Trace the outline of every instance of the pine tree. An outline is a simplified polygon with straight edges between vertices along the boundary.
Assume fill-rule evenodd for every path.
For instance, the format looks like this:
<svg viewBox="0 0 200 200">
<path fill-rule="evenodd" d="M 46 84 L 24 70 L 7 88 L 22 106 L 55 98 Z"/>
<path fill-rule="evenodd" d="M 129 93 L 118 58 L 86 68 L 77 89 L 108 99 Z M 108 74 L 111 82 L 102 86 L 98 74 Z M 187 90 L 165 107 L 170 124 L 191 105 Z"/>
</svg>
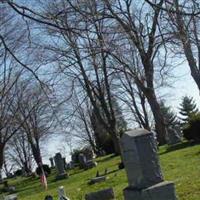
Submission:
<svg viewBox="0 0 200 200">
<path fill-rule="evenodd" d="M 180 119 L 182 120 L 183 124 L 187 123 L 190 117 L 198 113 L 199 112 L 197 108 L 197 106 L 195 102 L 192 97 L 184 96 L 182 100 L 182 103 L 180 105 L 180 113 L 182 116 Z"/>
<path fill-rule="evenodd" d="M 170 106 L 166 106 L 163 100 L 162 102 L 161 100 L 160 105 L 161 111 L 165 120 L 166 128 L 167 128 L 171 127 L 169 126 L 174 127 L 180 124 L 179 120 L 178 120 L 176 115 L 172 110 Z"/>
</svg>

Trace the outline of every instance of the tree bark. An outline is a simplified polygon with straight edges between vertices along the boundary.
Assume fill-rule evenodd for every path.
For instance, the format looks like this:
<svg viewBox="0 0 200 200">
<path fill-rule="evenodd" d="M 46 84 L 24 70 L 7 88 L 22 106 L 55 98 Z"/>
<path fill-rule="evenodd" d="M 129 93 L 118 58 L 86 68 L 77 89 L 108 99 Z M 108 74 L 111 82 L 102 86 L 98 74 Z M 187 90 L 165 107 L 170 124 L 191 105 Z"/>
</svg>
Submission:
<svg viewBox="0 0 200 200">
<path fill-rule="evenodd" d="M 183 47 L 184 53 L 188 62 L 189 68 L 190 66 L 191 75 L 196 83 L 197 86 L 200 91 L 200 71 L 195 57 L 193 51 L 192 46 L 192 42 L 190 36 L 188 32 L 188 28 L 185 24 L 184 18 L 183 17 L 181 13 L 178 1 L 177 0 L 175 1 L 176 11 L 176 18 L 177 28 L 179 33 L 179 37 L 182 43 Z M 197 39 L 195 46 L 196 44 L 199 49 L 199 38 L 196 38 L 196 41 Z M 192 31 L 194 32 L 194 34 L 198 35 L 198 31 L 196 29 Z M 198 54 L 200 53 L 198 48 L 197 50 Z M 198 59 L 200 60 L 200 56 Z"/>
<path fill-rule="evenodd" d="M 109 131 L 112 138 L 112 139 L 114 146 L 115 151 L 115 155 L 121 155 L 121 149 L 120 142 L 120 138 L 116 128 L 116 124 L 114 123 L 112 127 L 112 122 L 110 122 L 111 127 L 110 125 L 110 131 Z"/>
<path fill-rule="evenodd" d="M 117 155 L 121 155 L 121 149 L 119 139 L 119 137 L 115 136 L 113 137 L 112 138 L 114 144 L 115 154 Z"/>
<path fill-rule="evenodd" d="M 160 106 L 157 100 L 154 90 L 148 90 L 148 92 L 146 92 L 146 96 L 152 111 L 154 117 L 155 123 L 155 127 L 157 135 L 157 140 L 158 138 L 159 145 L 162 145 L 166 143 L 166 139 L 165 138 L 166 134 L 166 130 L 165 121 L 161 112 Z"/>
<path fill-rule="evenodd" d="M 2 180 L 2 171 L 4 160 L 4 149 L 5 145 L 1 143 L 0 146 L 0 183 Z"/>
<path fill-rule="evenodd" d="M 31 144 L 32 151 L 33 155 L 34 158 L 36 163 L 37 163 L 38 167 L 41 167 L 42 163 L 41 152 L 40 154 L 40 149 L 38 148 L 33 144 Z"/>
</svg>

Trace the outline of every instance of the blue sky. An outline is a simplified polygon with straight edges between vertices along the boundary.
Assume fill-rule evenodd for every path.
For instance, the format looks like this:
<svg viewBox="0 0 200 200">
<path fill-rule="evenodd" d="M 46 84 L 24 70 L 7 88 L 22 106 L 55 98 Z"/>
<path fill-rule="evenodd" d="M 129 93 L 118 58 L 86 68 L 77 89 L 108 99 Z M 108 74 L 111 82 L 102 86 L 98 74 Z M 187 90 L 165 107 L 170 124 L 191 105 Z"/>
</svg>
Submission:
<svg viewBox="0 0 200 200">
<path fill-rule="evenodd" d="M 170 88 L 165 89 L 166 96 L 165 97 L 166 102 L 170 107 L 171 105 L 178 114 L 178 108 L 181 102 L 183 96 L 185 96 L 185 95 L 193 97 L 199 108 L 200 108 L 200 94 L 197 86 L 192 77 L 190 73 L 190 70 L 186 62 L 185 64 L 176 68 L 175 73 L 176 74 L 180 77 L 179 78 L 175 78 L 173 82 L 172 80 L 172 87 Z"/>
<path fill-rule="evenodd" d="M 163 96 L 164 94 L 164 99 L 166 100 L 166 104 L 172 107 L 178 115 L 179 110 L 178 109 L 178 108 L 181 102 L 182 97 L 186 95 L 193 97 L 199 108 L 200 108 L 200 97 L 198 89 L 190 74 L 190 71 L 188 66 L 186 62 L 184 65 L 177 67 L 173 72 L 179 76 L 179 78 L 175 78 L 171 80 L 172 82 L 171 87 L 165 88 L 166 89 L 161 89 L 157 92 L 158 96 Z M 55 155 L 56 152 L 60 152 L 66 155 L 67 160 L 71 160 L 69 154 L 70 150 L 67 143 L 66 142 L 63 138 L 64 137 L 59 137 L 55 138 L 55 136 L 53 139 L 49 139 L 48 144 L 48 150 L 46 156 L 43 153 L 45 162 L 49 162 L 48 159 L 51 156 Z M 77 146 L 74 142 L 73 147 Z"/>
<path fill-rule="evenodd" d="M 197 104 L 200 109 L 200 98 L 198 89 L 191 76 L 189 68 L 186 62 L 181 66 L 177 67 L 174 71 L 174 74 L 178 75 L 179 78 L 174 78 L 171 82 L 171 87 L 159 89 L 159 91 L 157 91 L 158 96 L 163 96 L 164 94 L 164 99 L 166 100 L 166 104 L 173 107 L 173 108 L 178 114 L 178 109 L 179 105 L 181 102 L 181 98 L 186 95 L 193 97 Z M 49 162 L 48 160 L 51 156 L 55 155 L 55 153 L 61 151 L 59 152 L 65 153 L 66 156 L 69 160 L 69 156 L 66 155 L 70 153 L 70 151 L 66 142 L 63 138 L 64 137 L 55 137 L 53 138 L 48 140 L 48 145 L 46 149 L 46 147 L 44 148 L 43 146 L 43 153 L 45 160 L 45 162 Z M 18 2 L 28 5 L 26 4 L 30 5 L 29 6 L 34 3 L 34 0 L 29 1 L 23 0 L 18 0 Z M 76 144 L 73 145 L 76 146 Z"/>
</svg>

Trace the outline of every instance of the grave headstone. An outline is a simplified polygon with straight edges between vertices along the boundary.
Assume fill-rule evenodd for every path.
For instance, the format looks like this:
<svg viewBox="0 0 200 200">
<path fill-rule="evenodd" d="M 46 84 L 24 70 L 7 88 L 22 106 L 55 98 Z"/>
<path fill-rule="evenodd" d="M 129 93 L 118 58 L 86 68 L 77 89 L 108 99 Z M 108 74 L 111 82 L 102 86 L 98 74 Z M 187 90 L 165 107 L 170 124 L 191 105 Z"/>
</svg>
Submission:
<svg viewBox="0 0 200 200">
<path fill-rule="evenodd" d="M 89 183 L 89 184 L 93 184 L 102 182 L 106 181 L 106 176 L 101 176 L 93 178 L 92 178 Z"/>
<path fill-rule="evenodd" d="M 85 200 L 114 200 L 115 198 L 114 192 L 112 188 L 107 188 L 109 189 L 106 189 L 95 192 L 90 193 L 85 195 Z"/>
<path fill-rule="evenodd" d="M 17 200 L 18 198 L 17 199 L 17 194 L 11 194 L 13 195 L 9 195 L 4 198 L 4 200 Z"/>
<path fill-rule="evenodd" d="M 105 156 L 106 154 L 107 153 L 103 150 L 101 150 L 98 154 L 98 156 Z"/>
<path fill-rule="evenodd" d="M 73 169 L 75 166 L 73 161 L 71 161 L 68 163 L 67 164 L 66 168 L 69 169 Z"/>
<path fill-rule="evenodd" d="M 95 162 L 92 160 L 88 160 L 85 164 L 84 168 L 85 170 L 90 169 L 97 166 L 97 162 Z"/>
<path fill-rule="evenodd" d="M 80 153 L 78 157 L 80 165 L 81 168 L 85 168 L 85 166 L 87 162 L 87 160 L 84 154 L 82 153 Z"/>
<path fill-rule="evenodd" d="M 53 200 L 53 197 L 51 195 L 47 195 L 44 200 Z"/>
<path fill-rule="evenodd" d="M 173 183 L 164 181 L 160 166 L 158 157 L 157 152 L 157 145 L 153 133 L 143 129 L 134 130 L 125 132 L 121 139 L 122 155 L 123 162 L 125 167 L 128 179 L 129 186 L 124 190 L 124 194 L 125 200 L 131 200 L 135 199 L 140 200 L 177 200 Z"/>
<path fill-rule="evenodd" d="M 175 128 L 169 127 L 167 133 L 167 142 L 169 145 L 173 145 L 181 142 L 182 141 L 181 136 L 177 129 L 174 127 Z"/>
<path fill-rule="evenodd" d="M 62 179 L 67 178 L 67 173 L 66 175 L 65 171 L 62 155 L 59 153 L 57 153 L 54 158 L 56 168 L 57 172 L 57 176 L 56 179 L 58 180 Z"/>
<path fill-rule="evenodd" d="M 51 166 L 51 168 L 54 168 L 55 167 L 54 160 L 52 157 L 50 158 L 49 158 Z"/>
<path fill-rule="evenodd" d="M 80 167 L 86 170 L 94 167 L 97 166 L 97 163 L 92 160 L 87 160 L 86 156 L 82 153 L 80 153 L 79 156 L 79 161 Z"/>
<path fill-rule="evenodd" d="M 85 154 L 86 160 L 93 160 L 95 157 L 94 151 L 90 148 L 85 148 L 83 151 L 84 156 Z"/>
<path fill-rule="evenodd" d="M 64 156 L 63 160 L 64 166 L 65 171 L 67 168 L 66 158 Z"/>
<path fill-rule="evenodd" d="M 14 186 L 9 186 L 5 188 L 4 188 L 6 192 L 12 193 L 16 192 L 16 187 Z"/>
</svg>

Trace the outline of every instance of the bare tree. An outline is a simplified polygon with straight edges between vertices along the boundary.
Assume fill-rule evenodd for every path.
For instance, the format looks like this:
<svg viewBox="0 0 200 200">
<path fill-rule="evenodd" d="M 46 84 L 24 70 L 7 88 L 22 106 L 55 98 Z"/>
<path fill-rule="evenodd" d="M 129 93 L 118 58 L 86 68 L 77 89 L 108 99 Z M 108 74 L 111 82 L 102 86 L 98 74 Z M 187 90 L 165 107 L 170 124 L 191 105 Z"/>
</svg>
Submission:
<svg viewBox="0 0 200 200">
<path fill-rule="evenodd" d="M 93 131 L 90 118 L 91 114 L 92 107 L 91 107 L 90 103 L 87 98 L 83 98 L 85 99 L 81 102 L 78 95 L 74 95 L 72 102 L 74 112 L 73 121 L 71 124 L 71 125 L 73 128 L 73 133 L 72 135 L 78 139 L 82 145 L 87 146 L 87 145 L 91 146 L 91 147 L 95 153 L 98 153 L 98 150 L 96 145 L 94 131 Z"/>
<path fill-rule="evenodd" d="M 16 113 L 18 108 L 16 107 L 13 114 L 11 108 L 13 104 L 15 96 L 16 96 L 16 90 L 14 86 L 16 83 L 19 77 L 19 74 L 15 74 L 15 76 L 11 75 L 12 74 L 11 71 L 13 70 L 9 69 L 11 70 L 6 70 L 4 78 L 1 81 L 1 90 L 0 109 L 0 122 L 1 120 L 0 127 L 0 169 L 1 171 L 4 161 L 4 150 L 7 143 L 12 137 L 15 133 L 16 134 L 20 127 L 20 125 L 18 126 L 17 127 L 14 121 L 15 114 L 14 113 Z"/>
<path fill-rule="evenodd" d="M 34 159 L 38 166 L 41 166 L 42 162 L 41 152 L 40 147 L 41 140 L 42 140 L 51 132 L 50 127 L 51 129 L 54 124 L 53 115 L 53 110 L 50 105 L 51 105 L 49 101 L 50 99 L 48 95 L 47 97 L 47 92 L 49 95 L 49 91 L 50 90 L 46 89 L 46 94 L 43 92 L 44 88 L 38 87 L 38 85 L 33 83 L 29 83 L 29 85 L 26 81 L 24 82 L 19 83 L 17 97 L 15 102 L 15 106 L 18 106 L 17 114 L 15 115 L 15 119 L 16 123 L 21 124 L 21 126 L 20 130 L 26 134 L 27 140 L 29 142 L 32 152 Z"/>
<path fill-rule="evenodd" d="M 132 75 L 129 74 L 125 68 L 124 68 L 123 72 L 117 73 L 117 76 L 120 81 L 119 86 L 120 87 L 122 88 L 117 95 L 117 96 L 121 101 L 125 103 L 128 108 L 132 113 L 134 117 L 136 122 L 140 128 L 144 128 L 148 130 L 151 130 L 151 126 L 149 116 L 147 100 L 145 96 L 141 90 L 135 83 L 133 77 L 132 79 Z"/>
<path fill-rule="evenodd" d="M 115 1 L 111 2 L 106 0 L 102 0 L 107 9 L 106 13 L 108 18 L 112 20 L 116 27 L 117 23 L 118 30 L 122 31 L 125 35 L 130 43 L 135 48 L 136 52 L 139 57 L 140 62 L 138 66 L 141 72 L 143 71 L 142 77 L 137 75 L 137 74 L 134 70 L 133 77 L 135 82 L 141 90 L 145 95 L 151 108 L 155 121 L 156 130 L 158 134 L 158 139 L 160 144 L 164 144 L 165 140 L 166 130 L 164 121 L 156 95 L 155 90 L 154 82 L 155 62 L 155 58 L 160 46 L 159 38 L 158 23 L 161 9 L 158 7 L 154 9 L 151 9 L 145 5 L 143 1 L 138 4 L 134 1 L 129 1 L 125 0 L 121 1 Z M 163 0 L 158 2 L 158 6 L 162 6 Z M 121 61 L 116 55 L 115 58 Z M 131 69 L 132 66 L 127 65 Z M 124 61 L 124 66 L 126 63 Z"/>
<path fill-rule="evenodd" d="M 112 63 L 108 54 L 104 49 L 104 38 L 102 34 L 102 21 L 98 21 L 94 24 L 88 23 L 86 18 L 85 21 L 81 21 L 82 15 L 79 15 L 75 21 L 73 17 L 74 12 L 73 8 L 71 13 L 67 13 L 66 11 L 71 8 L 71 4 L 63 1 L 59 4 L 53 3 L 49 5 L 52 10 L 47 13 L 53 17 L 58 14 L 63 7 L 67 9 L 55 18 L 53 18 L 58 25 L 64 28 L 59 30 L 49 30 L 52 36 L 56 39 L 58 34 L 60 35 L 61 45 L 53 46 L 48 45 L 48 49 L 56 52 L 60 56 L 59 62 L 60 70 L 64 73 L 70 77 L 74 77 L 78 83 L 85 91 L 90 100 L 91 104 L 96 112 L 97 116 L 111 136 L 113 140 L 115 146 L 116 154 L 120 154 L 119 138 L 119 134 L 116 128 L 116 119 L 112 103 L 111 85 L 112 81 L 112 72 L 111 67 Z M 73 27 L 81 26 L 79 30 L 86 30 L 84 31 L 79 31 L 77 34 L 72 31 L 65 31 L 68 30 L 72 30 Z M 91 37 L 91 33 L 88 29 L 91 24 L 94 29 L 94 37 Z M 102 109 L 103 111 L 103 115 L 106 117 L 102 117 Z M 92 10 L 92 7 L 88 8 Z M 63 50 L 63 45 L 65 45 Z M 101 108 L 100 110 L 99 105 Z"/>
<path fill-rule="evenodd" d="M 169 33 L 168 34 L 171 39 L 167 42 L 171 45 L 171 50 L 176 56 L 181 54 L 184 55 L 187 60 L 190 69 L 191 75 L 197 86 L 199 90 L 200 88 L 200 44 L 199 33 L 200 11 L 199 13 L 200 7 L 198 1 L 190 0 L 185 0 L 181 1 L 177 0 L 171 1 L 164 1 L 164 5 L 159 7 L 164 11 L 162 16 L 163 20 L 160 25 L 164 27 L 165 33 Z M 159 6 L 150 1 L 146 0 L 153 8 Z"/>
<path fill-rule="evenodd" d="M 175 28 L 175 33 L 177 33 L 176 38 L 181 42 L 184 54 L 188 62 L 189 68 L 190 66 L 191 75 L 193 78 L 199 89 L 200 91 L 200 46 L 199 29 L 200 15 L 195 15 L 195 13 L 199 11 L 200 7 L 199 8 L 199 3 L 195 1 L 182 1 L 174 0 L 172 4 L 168 4 L 167 7 L 173 8 L 177 12 L 173 14 L 173 13 L 168 12 L 168 13 L 172 23 L 171 23 L 173 28 Z M 185 15 L 184 12 L 190 12 L 190 10 L 191 10 L 193 14 L 189 15 Z"/>
<path fill-rule="evenodd" d="M 22 132 L 20 132 L 22 130 L 18 130 L 20 131 L 15 135 L 13 136 L 7 145 L 7 147 L 6 156 L 8 160 L 8 164 L 13 165 L 14 165 L 16 170 L 16 166 L 17 167 L 23 170 L 27 175 L 31 173 L 33 168 L 33 157 L 30 145 L 28 141 L 27 140 L 26 134 Z"/>
<path fill-rule="evenodd" d="M 58 2 L 48 0 L 44 5 L 42 12 L 37 12 L 32 9 L 17 4 L 10 1 L 6 2 L 15 12 L 27 19 L 32 20 L 46 27 L 50 35 L 53 40 L 46 45 L 46 49 L 58 55 L 59 61 L 60 71 L 79 81 L 89 97 L 92 105 L 99 118 L 113 138 L 116 148 L 116 152 L 120 153 L 120 148 L 118 144 L 118 134 L 116 128 L 116 121 L 112 106 L 111 96 L 112 74 L 117 71 L 112 68 L 116 68 L 113 63 L 113 59 L 119 63 L 118 67 L 120 70 L 125 67 L 134 80 L 135 84 L 147 99 L 152 111 L 155 121 L 156 130 L 158 134 L 158 139 L 161 145 L 165 142 L 166 129 L 164 119 L 161 112 L 155 89 L 156 88 L 155 77 L 156 65 L 161 65 L 161 63 L 156 61 L 159 57 L 160 49 L 163 41 L 160 32 L 159 22 L 164 0 L 155 1 L 155 7 L 152 8 L 145 0 L 140 2 L 131 0 L 111 1 L 106 0 L 98 1 L 93 0 L 87 1 L 78 0 L 66 1 L 62 0 Z M 138 58 L 139 62 L 133 66 L 126 62 L 127 57 L 123 52 L 122 46 L 128 44 L 134 50 L 135 54 Z M 102 118 L 97 106 L 96 99 L 100 102 L 107 118 L 106 123 Z M 167 58 L 164 55 L 163 64 L 160 68 L 161 72 Z M 121 38 L 115 36 L 120 34 Z M 120 42 L 116 41 L 120 38 Z M 112 48 L 115 48 L 113 52 Z"/>
</svg>

